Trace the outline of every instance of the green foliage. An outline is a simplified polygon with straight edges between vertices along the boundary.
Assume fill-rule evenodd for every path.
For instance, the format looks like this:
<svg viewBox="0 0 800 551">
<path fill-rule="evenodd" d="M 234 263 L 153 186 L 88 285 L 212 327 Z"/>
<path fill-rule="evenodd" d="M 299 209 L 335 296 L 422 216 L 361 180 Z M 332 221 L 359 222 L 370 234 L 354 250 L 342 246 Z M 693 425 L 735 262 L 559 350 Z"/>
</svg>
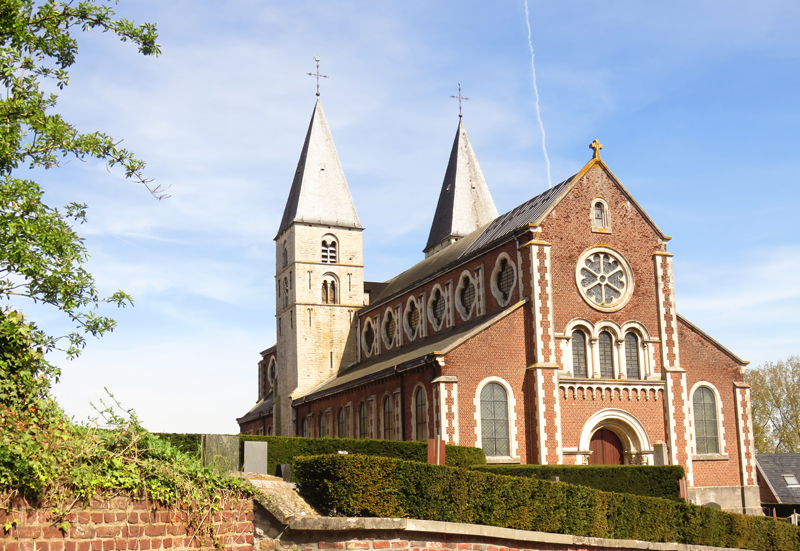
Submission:
<svg viewBox="0 0 800 551">
<path fill-rule="evenodd" d="M 363 439 L 329 438 L 314 438 L 240 435 L 242 446 L 242 458 L 244 441 L 268 441 L 268 469 L 270 474 L 275 474 L 278 464 L 291 464 L 295 457 L 324 454 L 335 454 L 339 451 L 375 456 L 390 457 L 412 461 L 427 462 L 427 442 Z M 483 451 L 479 448 L 461 446 L 447 445 L 445 455 L 446 464 L 455 467 L 465 467 L 486 463 Z"/>
<path fill-rule="evenodd" d="M 559 477 L 560 482 L 584 486 L 605 491 L 680 500 L 679 480 L 685 476 L 682 466 L 639 466 L 633 465 L 615 466 L 609 465 L 587 466 L 565 465 L 486 465 L 473 467 L 473 469 L 494 474 L 549 480 L 553 477 Z"/>
<path fill-rule="evenodd" d="M 0 94 L 0 298 L 11 299 L 25 298 L 51 305 L 65 313 L 80 330 L 66 335 L 68 356 L 78 355 L 85 344 L 85 335 L 98 336 L 113 329 L 115 321 L 96 312 L 101 303 L 108 302 L 121 306 L 131 303 L 131 298 L 120 290 L 107 297 L 100 297 L 91 274 L 84 267 L 88 254 L 83 242 L 70 224 L 85 222 L 86 204 L 69 203 L 61 210 L 45 203 L 43 190 L 36 182 L 19 176 L 20 168 L 56 168 L 64 157 L 105 160 L 109 167 L 120 165 L 126 177 L 143 184 L 157 197 L 164 196 L 143 174 L 144 164 L 111 137 L 99 132 L 81 133 L 54 111 L 58 95 L 44 91 L 45 84 L 54 83 L 60 90 L 69 83 L 68 69 L 75 63 L 78 45 L 72 31 L 94 29 L 115 34 L 122 40 L 134 42 L 143 55 L 160 54 L 155 25 L 148 23 L 137 25 L 124 18 L 116 19 L 111 6 L 94 0 L 66 1 L 4 0 L 0 9 L 0 84 L 6 95 Z M 48 351 L 56 346 L 57 339 L 40 334 L 38 344 Z"/>
<path fill-rule="evenodd" d="M 586 487 L 529 478 L 511 477 L 466 469 L 430 465 L 390 458 L 359 455 L 327 455 L 294 459 L 294 470 L 301 495 L 324 514 L 343 516 L 398 517 L 476 524 L 593 537 L 630 539 L 770 551 L 800 551 L 800 529 L 768 518 L 733 514 L 672 500 L 600 491 Z"/>
<path fill-rule="evenodd" d="M 183 453 L 199 460 L 201 453 L 201 435 L 188 433 L 189 434 L 177 433 L 154 433 L 154 435 L 165 441 L 170 443 L 174 447 Z"/>
<path fill-rule="evenodd" d="M 769 362 L 756 368 L 747 369 L 744 380 L 751 386 L 753 421 L 756 451 L 760 453 L 800 453 L 800 396 L 797 391 L 800 386 L 800 356 L 789 356 L 786 361 Z"/>
</svg>

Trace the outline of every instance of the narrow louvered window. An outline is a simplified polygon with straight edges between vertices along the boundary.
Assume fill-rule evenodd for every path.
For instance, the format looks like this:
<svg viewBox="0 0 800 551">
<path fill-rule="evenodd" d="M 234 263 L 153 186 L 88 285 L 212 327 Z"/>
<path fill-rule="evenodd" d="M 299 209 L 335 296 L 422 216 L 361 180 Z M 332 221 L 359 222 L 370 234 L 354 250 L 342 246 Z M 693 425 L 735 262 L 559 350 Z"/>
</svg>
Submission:
<svg viewBox="0 0 800 551">
<path fill-rule="evenodd" d="M 369 434 L 368 427 L 368 419 L 367 408 L 366 404 L 362 402 L 360 406 L 359 413 L 359 438 L 363 439 L 368 438 Z"/>
<path fill-rule="evenodd" d="M 576 377 L 587 377 L 586 344 L 586 339 L 584 334 L 581 330 L 577 330 L 572 333 L 573 374 Z"/>
<path fill-rule="evenodd" d="M 384 419 L 383 428 L 383 438 L 386 440 L 394 440 L 394 418 L 392 401 L 391 397 L 387 397 L 384 399 L 383 410 Z"/>
<path fill-rule="evenodd" d="M 417 441 L 426 441 L 428 438 L 427 415 L 427 408 L 426 395 L 423 388 L 419 388 L 415 395 L 415 407 L 416 427 L 415 436 Z"/>
<path fill-rule="evenodd" d="M 601 378 L 614 378 L 613 366 L 612 338 L 608 332 L 604 331 L 600 333 L 598 341 L 599 351 L 600 372 Z"/>
</svg>

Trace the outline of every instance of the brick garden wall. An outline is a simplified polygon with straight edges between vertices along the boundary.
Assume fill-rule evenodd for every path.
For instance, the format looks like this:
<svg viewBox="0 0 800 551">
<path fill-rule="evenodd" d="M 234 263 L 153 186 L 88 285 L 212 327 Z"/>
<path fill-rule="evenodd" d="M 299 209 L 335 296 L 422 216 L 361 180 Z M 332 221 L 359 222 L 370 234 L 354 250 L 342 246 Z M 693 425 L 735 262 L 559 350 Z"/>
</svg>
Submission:
<svg viewBox="0 0 800 551">
<path fill-rule="evenodd" d="M 165 507 L 152 502 L 120 497 L 104 501 L 92 500 L 87 508 L 74 509 L 64 517 L 70 525 L 65 532 L 57 527 L 62 521 L 52 516 L 50 508 L 37 508 L 21 499 L 13 500 L 9 509 L 0 511 L 0 524 L 17 521 L 9 531 L 4 531 L 0 537 L 0 551 L 90 551 L 183 549 L 187 550 L 213 548 L 212 541 L 201 542 L 189 525 L 187 509 L 182 507 Z M 234 551 L 251 551 L 253 547 L 253 500 L 231 500 L 223 503 L 221 511 L 210 518 L 223 548 Z"/>
</svg>

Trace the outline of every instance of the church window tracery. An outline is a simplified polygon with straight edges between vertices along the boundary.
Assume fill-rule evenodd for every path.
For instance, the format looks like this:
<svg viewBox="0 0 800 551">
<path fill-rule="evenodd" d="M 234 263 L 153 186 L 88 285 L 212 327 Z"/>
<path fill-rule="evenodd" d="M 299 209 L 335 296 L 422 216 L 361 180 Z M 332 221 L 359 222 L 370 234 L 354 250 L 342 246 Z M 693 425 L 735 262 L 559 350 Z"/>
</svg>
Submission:
<svg viewBox="0 0 800 551">
<path fill-rule="evenodd" d="M 614 376 L 613 348 L 611 335 L 606 331 L 602 331 L 599 336 L 598 340 L 599 354 L 599 360 L 600 374 L 601 378 L 613 378 Z"/>
<path fill-rule="evenodd" d="M 573 376 L 576 377 L 586 378 L 588 375 L 586 349 L 586 337 L 583 331 L 579 330 L 575 330 L 572 334 L 572 347 L 573 369 Z"/>
<path fill-rule="evenodd" d="M 431 309 L 432 314 L 435 327 L 437 330 L 441 328 L 444 320 L 446 307 L 445 298 L 441 290 L 437 288 L 432 296 Z"/>
<path fill-rule="evenodd" d="M 384 398 L 383 407 L 383 438 L 386 440 L 394 440 L 394 419 L 392 399 L 390 395 Z"/>
<path fill-rule="evenodd" d="M 576 280 L 582 297 L 595 309 L 609 312 L 621 309 L 629 300 L 633 291 L 633 276 L 629 265 L 619 253 L 606 247 L 598 247 L 583 253 L 579 259 L 576 274 Z"/>
<path fill-rule="evenodd" d="M 389 307 L 384 315 L 383 330 L 383 337 L 387 348 L 391 348 L 393 346 L 397 330 L 397 322 L 393 310 Z"/>
<path fill-rule="evenodd" d="M 640 379 L 639 348 L 639 341 L 637 337 L 634 333 L 630 332 L 625 335 L 625 352 L 626 374 L 628 379 Z"/>
<path fill-rule="evenodd" d="M 364 327 L 362 331 L 362 348 L 366 356 L 369 357 L 373 354 L 376 337 L 372 319 L 368 318 L 364 323 Z"/>
<path fill-rule="evenodd" d="M 410 297 L 407 304 L 404 325 L 409 340 L 413 340 L 417 335 L 420 319 L 420 310 L 414 297 Z"/>
<path fill-rule="evenodd" d="M 505 306 L 509 304 L 514 289 L 516 284 L 516 267 L 514 263 L 506 253 L 501 253 L 496 261 L 494 270 L 490 279 L 491 291 L 500 306 Z"/>
<path fill-rule="evenodd" d="M 695 390 L 693 397 L 694 427 L 695 434 L 696 452 L 699 454 L 715 454 L 719 453 L 719 437 L 717 411 L 717 406 L 714 393 L 709 387 L 701 386 Z"/>
<path fill-rule="evenodd" d="M 484 385 L 480 395 L 481 419 L 481 447 L 487 457 L 510 456 L 509 436 L 508 401 L 507 391 L 500 384 L 494 382 Z"/>
<path fill-rule="evenodd" d="M 457 304 L 457 308 L 462 319 L 465 321 L 469 319 L 476 301 L 476 287 L 471 276 L 468 272 L 464 272 L 459 282 L 459 284 L 456 290 Z"/>
</svg>

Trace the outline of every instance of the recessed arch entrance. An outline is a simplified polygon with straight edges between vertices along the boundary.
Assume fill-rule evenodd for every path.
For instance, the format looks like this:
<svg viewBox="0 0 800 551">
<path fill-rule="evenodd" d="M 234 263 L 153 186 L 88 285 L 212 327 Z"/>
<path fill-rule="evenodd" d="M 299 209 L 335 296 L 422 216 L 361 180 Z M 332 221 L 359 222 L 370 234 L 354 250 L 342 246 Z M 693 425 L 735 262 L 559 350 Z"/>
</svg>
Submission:
<svg viewBox="0 0 800 551">
<path fill-rule="evenodd" d="M 605 409 L 594 414 L 585 422 L 581 434 L 579 448 L 583 454 L 583 462 L 590 464 L 652 464 L 652 447 L 648 436 L 642 424 L 632 415 L 625 411 L 617 409 Z"/>
</svg>

